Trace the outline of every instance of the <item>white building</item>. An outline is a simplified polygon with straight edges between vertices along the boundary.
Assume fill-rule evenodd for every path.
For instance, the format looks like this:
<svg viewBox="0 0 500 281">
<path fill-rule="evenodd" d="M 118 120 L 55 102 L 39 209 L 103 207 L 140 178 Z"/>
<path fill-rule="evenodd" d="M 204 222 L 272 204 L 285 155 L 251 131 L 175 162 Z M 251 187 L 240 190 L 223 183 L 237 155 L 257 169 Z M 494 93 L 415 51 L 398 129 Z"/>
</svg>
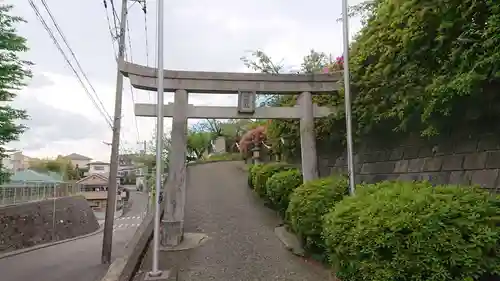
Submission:
<svg viewBox="0 0 500 281">
<path fill-rule="evenodd" d="M 9 150 L 4 153 L 8 156 L 2 159 L 2 167 L 3 167 L 7 170 L 12 173 L 23 170 L 28 169 L 30 166 L 30 161 L 32 160 L 30 157 L 26 156 L 20 151 L 13 150 Z"/>
<path fill-rule="evenodd" d="M 110 164 L 108 163 L 97 161 L 93 162 L 88 163 L 89 170 L 88 173 L 89 175 L 96 174 L 101 174 L 106 176 L 106 178 L 109 174 L 110 170 Z"/>
</svg>

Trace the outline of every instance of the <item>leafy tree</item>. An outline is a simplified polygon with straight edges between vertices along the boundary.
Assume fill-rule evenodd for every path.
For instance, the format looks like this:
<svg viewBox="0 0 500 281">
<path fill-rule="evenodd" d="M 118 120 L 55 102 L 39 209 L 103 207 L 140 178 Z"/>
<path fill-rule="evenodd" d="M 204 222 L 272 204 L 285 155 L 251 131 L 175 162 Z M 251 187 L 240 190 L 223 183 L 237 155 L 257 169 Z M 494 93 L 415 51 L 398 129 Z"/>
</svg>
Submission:
<svg viewBox="0 0 500 281">
<path fill-rule="evenodd" d="M 282 155 L 287 158 L 294 157 L 300 154 L 299 125 L 298 120 L 280 120 L 264 121 L 268 123 L 267 130 L 268 141 L 274 152 Z M 299 73 L 313 73 L 322 71 L 326 67 L 335 71 L 340 69 L 341 58 L 332 59 L 332 56 L 322 52 L 311 50 L 309 54 L 304 57 Z M 331 124 L 335 121 L 332 117 L 315 120 L 316 125 L 315 128 L 317 137 L 321 140 L 328 141 L 341 138 L 345 131 L 345 125 L 332 130 Z M 272 67 L 278 64 L 272 62 L 271 58 L 261 51 L 253 52 L 254 57 L 246 57 L 244 61 L 245 65 L 255 70 L 260 70 L 261 72 L 268 73 L 272 70 L 282 71 L 284 67 L 278 68 Z M 293 106 L 296 104 L 298 95 L 268 95 L 265 105 L 276 106 Z M 340 98 L 335 95 L 318 95 L 313 97 L 313 101 L 319 105 L 327 105 L 336 104 Z"/>
<path fill-rule="evenodd" d="M 253 128 L 245 133 L 242 137 L 239 143 L 239 149 L 241 153 L 245 156 L 249 156 L 250 150 L 255 147 L 262 144 L 266 139 L 266 127 L 264 126 L 259 126 L 254 128 Z"/>
<path fill-rule="evenodd" d="M 322 52 L 317 52 L 312 49 L 308 55 L 304 57 L 303 61 L 301 65 L 301 72 L 308 73 L 322 72 L 323 68 L 325 67 L 333 64 L 332 56 Z"/>
<path fill-rule="evenodd" d="M 156 165 L 156 149 L 157 145 L 156 136 L 156 132 L 154 132 L 151 139 L 148 143 L 147 148 L 148 148 L 145 154 L 137 157 L 137 162 L 142 163 L 148 167 L 148 169 L 153 169 Z M 171 149 L 171 140 L 168 135 L 164 134 L 163 137 L 163 147 L 162 156 L 164 171 L 168 173 L 169 167 L 169 157 Z"/>
<path fill-rule="evenodd" d="M 260 50 L 250 52 L 249 55 L 241 57 L 241 61 L 243 62 L 245 66 L 254 71 L 271 74 L 275 74 L 282 73 L 284 70 L 283 60 L 277 63 L 273 62 L 273 59 L 262 51 Z M 260 97 L 259 97 L 258 101 L 261 101 L 261 106 L 271 106 L 277 103 L 280 97 L 280 96 L 273 93 L 269 93 Z"/>
<path fill-rule="evenodd" d="M 191 131 L 188 133 L 187 144 L 188 157 L 194 157 L 194 159 L 188 159 L 191 160 L 195 160 L 203 158 L 204 152 L 211 152 L 212 144 L 212 138 L 210 132 L 201 132 Z"/>
<path fill-rule="evenodd" d="M 20 59 L 18 54 L 28 50 L 26 39 L 18 35 L 15 25 L 24 21 L 22 18 L 10 15 L 12 5 L 0 5 L 0 101 L 3 103 L 0 106 L 0 158 L 6 157 L 4 145 L 11 141 L 17 140 L 21 134 L 25 131 L 26 127 L 17 123 L 17 120 L 27 119 L 28 117 L 25 111 L 13 108 L 8 104 L 16 97 L 16 92 L 26 85 L 26 79 L 32 76 L 29 67 L 32 63 Z M 0 182 L 5 182 L 8 178 L 9 174 L 1 166 L 0 173 Z"/>
<path fill-rule="evenodd" d="M 35 159 L 30 162 L 30 169 L 39 172 L 43 173 L 54 172 L 60 174 L 64 180 L 79 180 L 82 176 L 82 172 L 77 170 L 72 164 L 71 161 L 63 157 L 60 156 L 55 159 Z"/>
<path fill-rule="evenodd" d="M 211 135 L 211 139 L 214 140 L 218 137 L 223 136 L 222 125 L 223 122 L 219 121 L 221 120 L 211 119 L 206 119 L 203 121 L 199 122 L 193 126 L 192 131 L 195 132 L 209 132 Z"/>
</svg>

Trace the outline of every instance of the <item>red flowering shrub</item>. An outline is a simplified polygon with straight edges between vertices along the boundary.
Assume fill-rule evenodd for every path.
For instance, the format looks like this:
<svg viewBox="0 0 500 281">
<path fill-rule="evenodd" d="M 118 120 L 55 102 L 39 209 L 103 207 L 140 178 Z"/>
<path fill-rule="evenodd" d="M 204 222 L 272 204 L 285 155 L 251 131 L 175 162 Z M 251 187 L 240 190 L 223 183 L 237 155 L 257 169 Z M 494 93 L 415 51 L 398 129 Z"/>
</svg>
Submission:
<svg viewBox="0 0 500 281">
<path fill-rule="evenodd" d="M 239 147 L 241 154 L 245 154 L 249 153 L 249 150 L 254 147 L 253 146 L 261 144 L 266 138 L 266 127 L 262 126 L 259 126 L 254 129 L 250 130 L 243 135 L 239 143 Z"/>
</svg>

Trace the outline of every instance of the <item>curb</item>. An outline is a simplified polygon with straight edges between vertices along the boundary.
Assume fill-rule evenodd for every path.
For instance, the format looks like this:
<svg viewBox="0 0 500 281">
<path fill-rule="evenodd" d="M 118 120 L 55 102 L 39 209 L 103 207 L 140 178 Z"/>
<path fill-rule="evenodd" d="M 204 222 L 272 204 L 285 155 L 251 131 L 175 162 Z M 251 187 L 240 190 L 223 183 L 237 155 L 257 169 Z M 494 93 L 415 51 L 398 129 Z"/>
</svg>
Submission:
<svg viewBox="0 0 500 281">
<path fill-rule="evenodd" d="M 0 260 L 3 259 L 10 257 L 15 256 L 29 252 L 61 244 L 77 240 L 93 236 L 103 232 L 104 228 L 104 224 L 95 231 L 94 232 L 75 237 L 57 241 L 53 242 L 50 242 L 23 249 L 13 251 L 5 253 L 6 254 L 0 254 Z"/>
<path fill-rule="evenodd" d="M 274 232 L 277 237 L 282 243 L 286 249 L 292 253 L 297 256 L 304 257 L 305 255 L 305 251 L 302 246 L 300 241 L 294 234 L 287 231 L 286 227 L 284 226 L 280 226 L 275 228 Z"/>
</svg>

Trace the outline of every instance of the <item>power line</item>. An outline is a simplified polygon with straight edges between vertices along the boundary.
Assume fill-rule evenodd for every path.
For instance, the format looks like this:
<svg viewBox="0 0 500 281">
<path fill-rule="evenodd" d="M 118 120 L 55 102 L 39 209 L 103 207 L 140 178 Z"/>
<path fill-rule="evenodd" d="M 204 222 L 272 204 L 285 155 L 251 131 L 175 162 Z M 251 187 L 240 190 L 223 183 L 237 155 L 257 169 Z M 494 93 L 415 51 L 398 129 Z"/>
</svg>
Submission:
<svg viewBox="0 0 500 281">
<path fill-rule="evenodd" d="M 135 114 L 135 104 L 136 102 L 135 97 L 134 90 L 131 84 L 129 83 L 133 105 L 134 117 L 134 122 L 138 140 L 137 140 L 139 143 L 140 139 L 140 135 L 138 127 L 137 117 Z M 128 37 L 129 51 L 130 61 L 133 62 L 132 47 L 130 32 L 129 23 L 128 18 L 127 20 L 127 33 Z"/>
<path fill-rule="evenodd" d="M 121 20 L 118 17 L 118 16 L 117 12 L 115 8 L 114 1 L 112 0 L 110 0 L 112 13 L 113 17 L 114 24 L 115 28 L 119 29 L 118 28 L 118 22 Z"/>
<path fill-rule="evenodd" d="M 38 19 L 44 28 L 47 32 L 60 53 L 64 56 L 63 57 L 77 78 L 85 92 L 99 112 L 104 118 L 107 124 L 113 129 L 110 119 L 108 119 L 109 114 L 104 110 L 106 109 L 101 109 L 90 92 L 78 73 L 65 53 L 52 31 L 43 18 L 40 13 L 40 12 L 34 3 L 33 0 L 29 0 L 30 5 L 34 11 Z"/>
<path fill-rule="evenodd" d="M 144 13 L 144 22 L 145 38 L 146 56 L 147 67 L 148 65 L 149 67 L 149 48 L 148 37 L 147 18 L 147 5 L 145 0 L 143 3 L 142 10 Z"/>
<path fill-rule="evenodd" d="M 147 24 L 147 4 L 146 0 L 144 0 L 142 8 L 142 10 L 144 14 L 144 24 L 145 38 L 146 56 L 146 61 L 148 68 L 149 66 L 149 45 L 148 40 L 149 34 Z M 148 93 L 149 101 L 151 102 L 152 100 L 152 94 L 149 90 Z"/>
<path fill-rule="evenodd" d="M 117 37 L 113 32 L 113 28 L 111 25 L 111 21 L 108 12 L 107 0 L 103 0 L 103 4 L 105 9 L 105 13 L 107 21 L 108 29 L 110 34 L 111 40 L 111 42 L 115 56 L 116 58 L 117 54 L 117 51 L 115 45 L 115 41 Z M 114 29 L 115 31 L 116 33 L 117 28 L 116 24 Z"/>
<path fill-rule="evenodd" d="M 115 39 L 119 36 L 113 34 L 112 29 L 110 18 L 108 12 L 108 8 L 107 1 L 103 0 L 103 3 L 107 20 L 108 28 L 109 29 L 112 40 L 113 49 L 117 59 L 118 54 L 116 53 L 116 49 L 114 43 Z M 140 135 L 138 127 L 137 116 L 135 116 L 135 98 L 133 88 L 131 84 L 129 84 L 131 93 L 134 111 L 134 123 L 136 131 L 137 137 L 137 141 L 141 140 L 140 139 Z M 129 49 L 129 54 L 132 60 L 132 47 L 131 43 L 129 23 L 128 18 L 126 22 L 127 24 L 127 30 Z M 117 22 L 116 17 L 117 19 L 116 11 L 114 7 L 114 2 L 110 0 L 112 8 L 111 6 L 115 26 L 115 30 L 118 30 L 118 27 L 116 26 Z M 127 55 L 126 49 L 124 47 L 125 55 Z"/>
<path fill-rule="evenodd" d="M 81 73 L 93 92 L 94 92 L 96 98 L 99 103 L 102 107 L 103 110 L 107 117 L 111 120 L 111 116 L 109 114 L 106 110 L 104 105 L 98 96 L 96 91 L 82 67 L 80 63 L 65 37 L 65 36 L 54 17 L 49 8 L 45 0 L 41 0 L 42 4 L 45 8 L 55 27 L 58 32 L 73 58 L 77 65 Z"/>
</svg>

